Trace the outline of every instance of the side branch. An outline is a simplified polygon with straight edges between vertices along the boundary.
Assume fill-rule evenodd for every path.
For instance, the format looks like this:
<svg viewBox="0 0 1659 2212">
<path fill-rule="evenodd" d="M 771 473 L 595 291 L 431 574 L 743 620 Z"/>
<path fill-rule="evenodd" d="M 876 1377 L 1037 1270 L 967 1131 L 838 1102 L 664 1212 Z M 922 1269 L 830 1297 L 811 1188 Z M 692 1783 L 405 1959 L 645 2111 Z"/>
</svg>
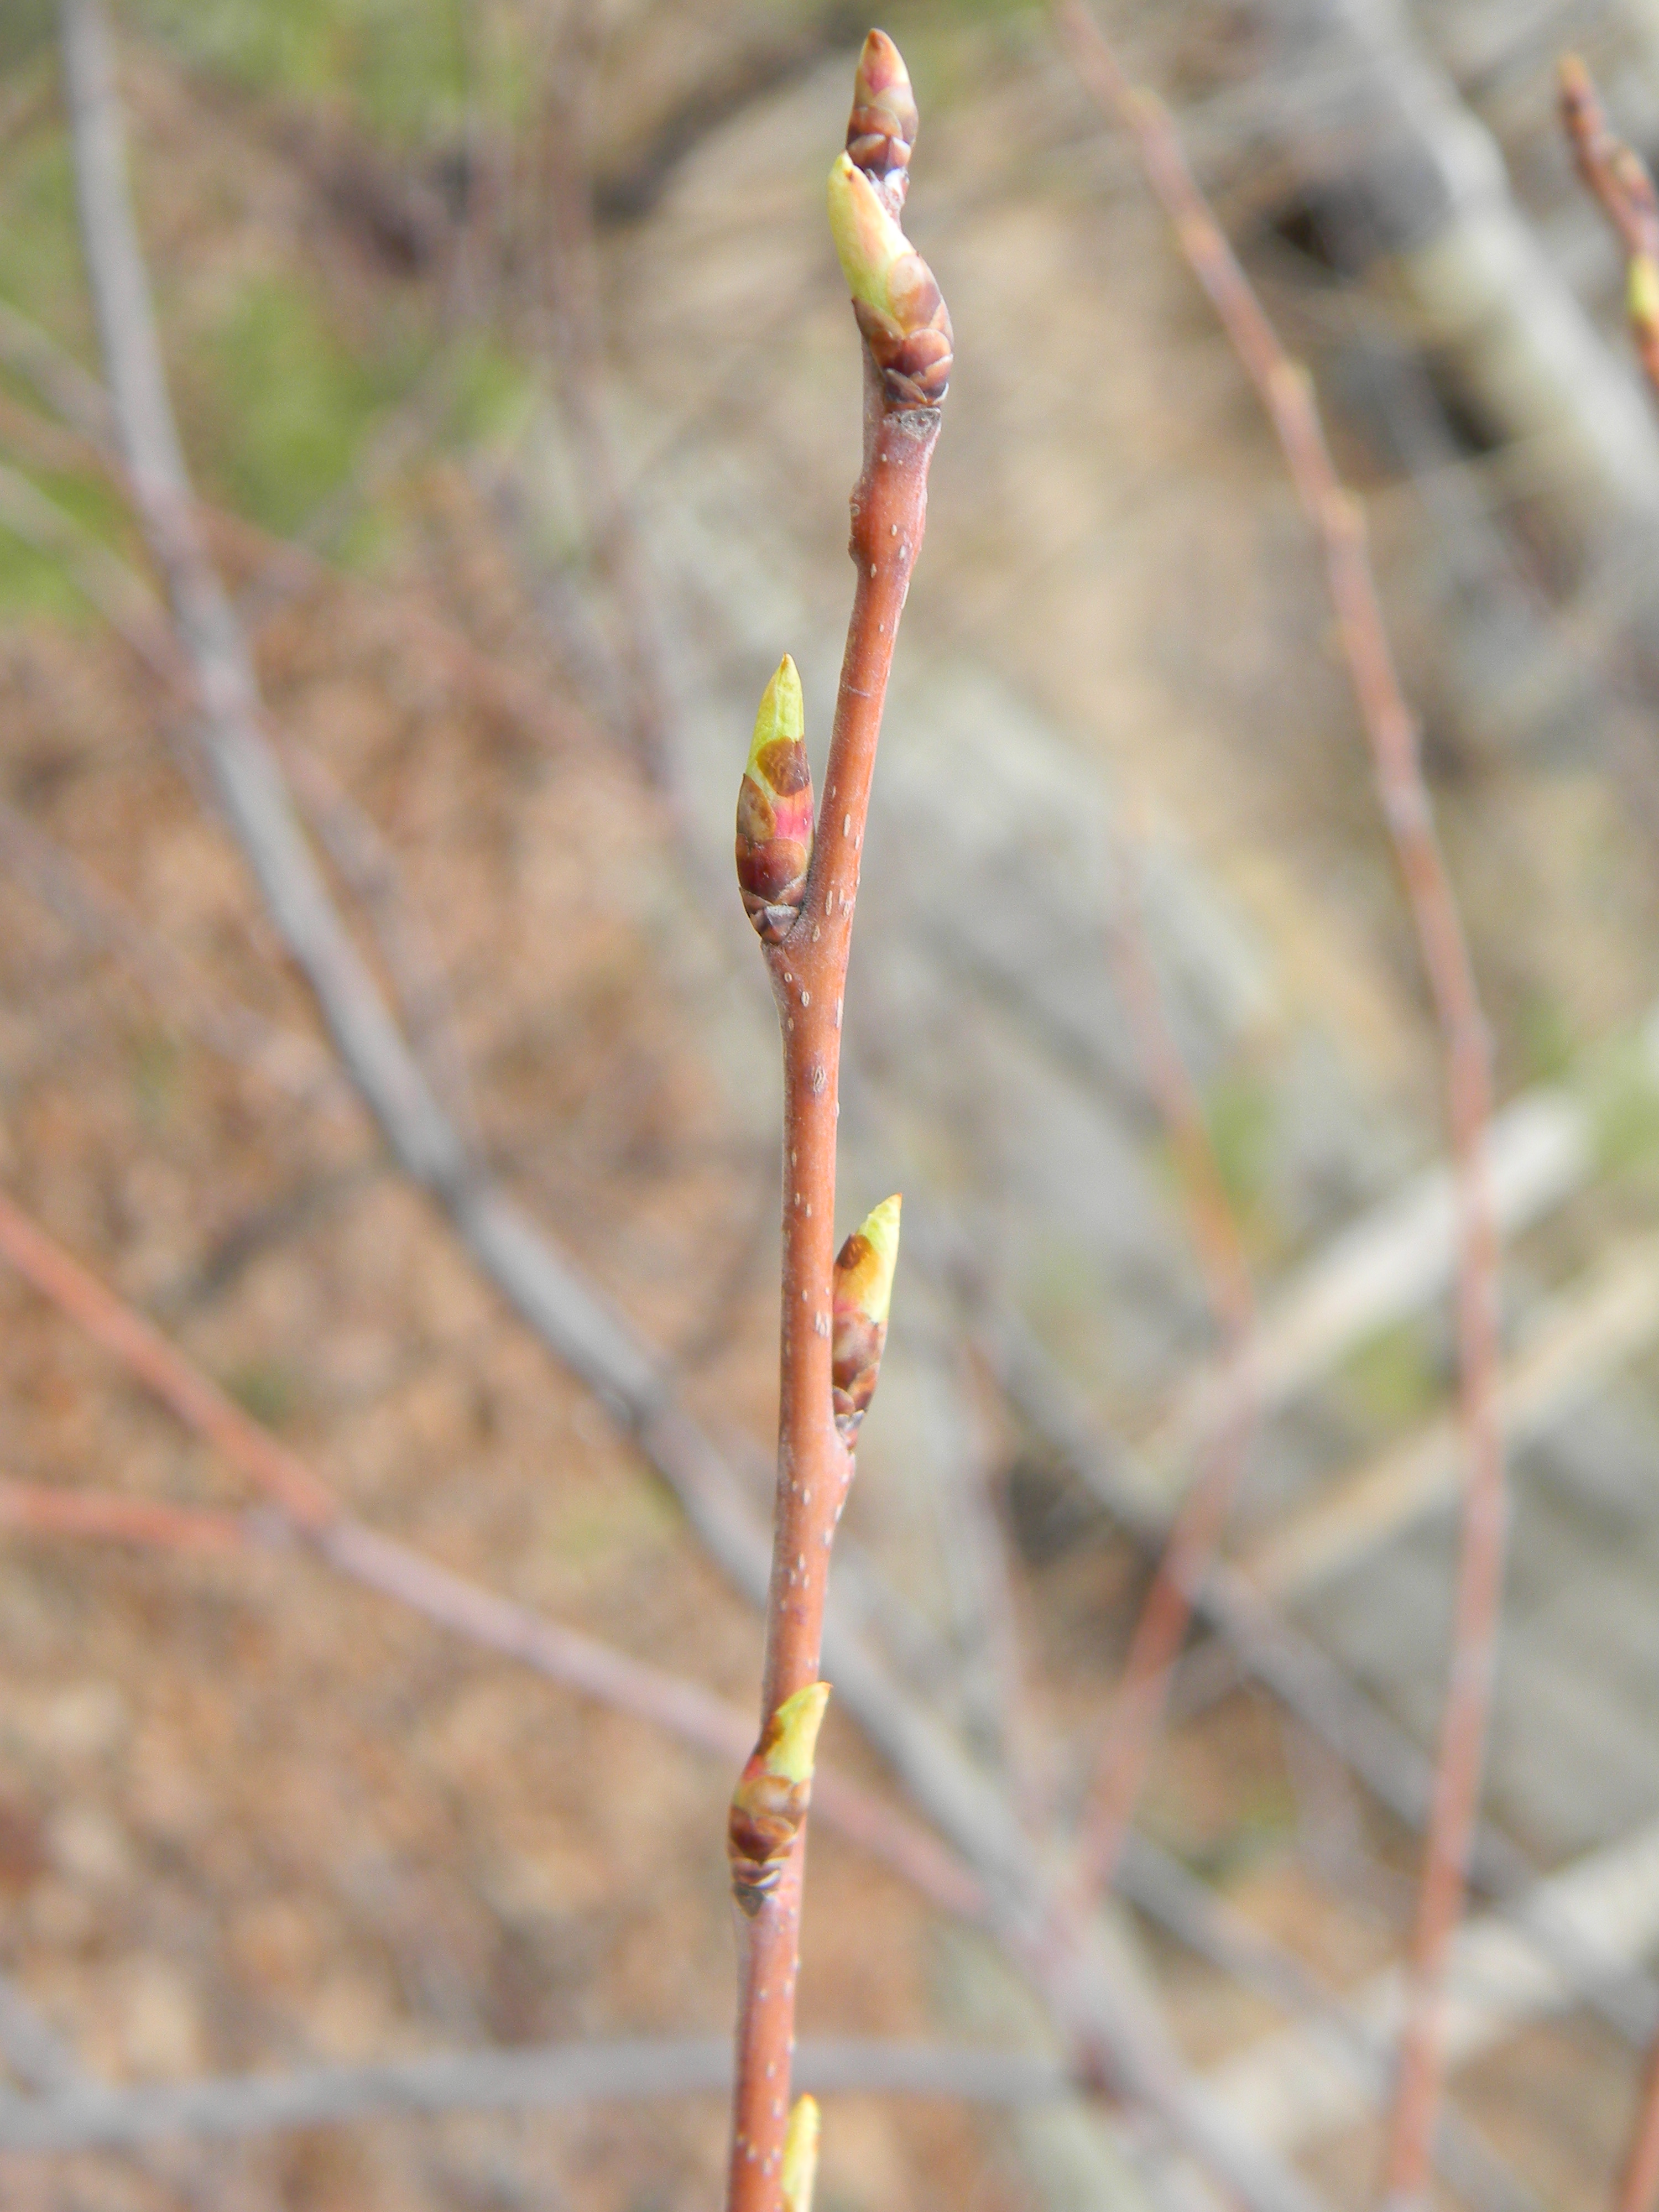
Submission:
<svg viewBox="0 0 1659 2212">
<path fill-rule="evenodd" d="M 1463 1909 L 1491 1710 L 1506 1537 L 1507 1492 L 1498 1406 L 1497 1235 L 1484 1158 L 1490 1108 L 1489 1048 L 1460 914 L 1438 841 L 1419 755 L 1419 729 L 1399 683 L 1368 551 L 1364 512 L 1335 473 L 1307 370 L 1290 359 L 1192 176 L 1170 116 L 1154 95 L 1130 87 L 1083 0 L 1055 0 L 1056 21 L 1081 78 L 1104 112 L 1133 135 L 1145 172 L 1270 418 L 1305 513 L 1320 541 L 1342 646 L 1441 1032 L 1458 1209 L 1457 1329 L 1462 1419 L 1468 1461 L 1449 1678 L 1410 1965 L 1409 1998 L 1386 2161 L 1389 2201 L 1399 2209 L 1422 2203 L 1429 2185 L 1433 2132 L 1442 2091 L 1443 1990 L 1452 1938 Z"/>
</svg>

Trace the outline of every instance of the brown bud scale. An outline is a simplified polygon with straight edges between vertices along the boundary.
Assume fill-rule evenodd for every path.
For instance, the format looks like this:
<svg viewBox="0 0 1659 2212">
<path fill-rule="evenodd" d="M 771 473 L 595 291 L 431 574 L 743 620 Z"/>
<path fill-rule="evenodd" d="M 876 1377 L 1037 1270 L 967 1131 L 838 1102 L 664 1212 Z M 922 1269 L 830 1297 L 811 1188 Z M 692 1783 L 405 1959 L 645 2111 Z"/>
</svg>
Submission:
<svg viewBox="0 0 1659 2212">
<path fill-rule="evenodd" d="M 776 1887 L 807 1814 L 817 1734 L 830 1692 L 829 1685 L 819 1680 L 790 1694 L 771 1714 L 743 1771 L 732 1801 L 728 1818 L 727 1848 L 734 1899 L 745 1914 L 752 1918 Z"/>
<path fill-rule="evenodd" d="M 880 30 L 872 30 L 866 38 L 858 66 L 846 143 L 848 156 L 874 181 L 902 189 L 918 128 L 918 115 L 907 70 L 892 40 Z"/>
<path fill-rule="evenodd" d="M 811 1784 L 786 1784 L 775 1777 L 746 1769 L 728 1815 L 727 1847 L 733 1897 L 745 1914 L 751 1917 L 775 1889 L 806 1814 Z"/>
<path fill-rule="evenodd" d="M 945 397 L 953 362 L 953 333 L 949 313 L 935 279 L 920 256 L 912 254 L 908 266 L 896 274 L 896 280 L 909 277 L 904 325 L 860 301 L 854 301 L 856 320 L 883 380 L 884 402 L 889 410 L 939 406 Z"/>
</svg>

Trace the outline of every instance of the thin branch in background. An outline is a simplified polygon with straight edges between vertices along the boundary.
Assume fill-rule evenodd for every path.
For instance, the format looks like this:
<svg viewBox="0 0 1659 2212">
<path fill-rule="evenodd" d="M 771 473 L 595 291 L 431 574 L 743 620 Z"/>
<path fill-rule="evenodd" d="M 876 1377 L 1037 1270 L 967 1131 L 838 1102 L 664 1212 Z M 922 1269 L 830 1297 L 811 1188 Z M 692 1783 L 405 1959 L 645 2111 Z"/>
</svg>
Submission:
<svg viewBox="0 0 1659 2212">
<path fill-rule="evenodd" d="M 16 1535 L 106 1541 L 192 1557 L 221 1558 L 240 1556 L 258 1537 L 263 1525 L 281 1533 L 288 1525 L 268 1517 L 264 1525 L 243 1514 L 201 1507 L 176 1507 L 167 1503 L 90 1490 L 18 1482 L 0 1477 L 0 1527 Z"/>
<path fill-rule="evenodd" d="M 339 509 L 333 529 L 314 518 L 292 537 L 280 538 L 245 517 L 191 495 L 205 533 L 241 563 L 256 563 L 258 576 L 237 605 L 243 625 L 252 629 L 270 621 L 291 600 L 325 586 L 394 611 L 400 626 L 439 657 L 448 679 L 465 684 L 480 702 L 551 746 L 562 746 L 584 726 L 585 718 L 495 655 L 481 648 L 455 623 L 429 608 L 411 606 L 365 577 L 341 570 L 319 549 L 336 535 L 345 514 L 379 488 L 431 431 L 436 401 L 425 386 L 368 439 L 367 451 L 325 507 Z M 0 363 L 22 377 L 78 443 L 80 460 L 100 471 L 125 501 L 138 506 L 110 400 L 103 386 L 42 328 L 0 301 Z M 45 423 L 25 433 L 38 441 L 48 428 Z M 97 541 L 82 529 L 82 542 L 95 549 Z"/>
<path fill-rule="evenodd" d="M 1379 2112 L 1386 2105 L 1390 2074 L 1389 2045 L 1371 2023 L 1325 1989 L 1296 1953 L 1263 1931 L 1147 1838 L 1131 1832 L 1120 1856 L 1118 1885 L 1121 1893 L 1186 1947 L 1317 2034 L 1328 2038 L 1349 2054 L 1365 2078 L 1370 2100 Z M 1539 2201 L 1476 2130 L 1449 2106 L 1442 2113 L 1436 2147 L 1437 2163 L 1444 2177 L 1478 2212 L 1542 2212 Z"/>
<path fill-rule="evenodd" d="M 368 921 L 399 1006 L 447 1106 L 470 1145 L 476 1142 L 476 1126 L 464 1055 L 457 1040 L 448 988 L 436 950 L 402 886 L 395 861 L 380 830 L 318 757 L 271 733 L 313 828 Z M 193 687 L 163 611 L 142 578 L 27 479 L 0 462 L 0 526 L 61 563 L 70 580 L 151 671 L 186 704 L 193 704 Z"/>
<path fill-rule="evenodd" d="M 461 1635 L 726 1759 L 749 1743 L 749 1726 L 738 1711 L 693 1683 L 660 1671 L 473 1583 L 356 1519 L 313 1469 L 228 1398 L 175 1347 L 77 1263 L 0 1192 L 0 1255 L 264 1493 L 281 1519 L 186 1509 L 87 1491 L 60 1491 L 16 1483 L 4 1485 L 0 1519 L 14 1528 L 196 1552 L 228 1553 L 282 1539 L 304 1544 L 330 1566 Z M 851 1838 L 887 1858 L 936 1902 L 971 1919 L 982 1909 L 976 1885 L 935 1838 L 855 1786 L 826 1777 L 821 1808 Z"/>
<path fill-rule="evenodd" d="M 377 2063 L 119 2087 L 84 2084 L 37 2098 L 0 2095 L 0 2154 L 63 2153 L 137 2146 L 174 2136 L 222 2140 L 382 2118 L 472 2111 L 545 2109 L 569 2105 L 713 2094 L 727 2088 L 732 2055 L 725 2038 L 685 2037 L 435 2053 Z M 1073 2094 L 1075 2084 L 1053 2060 L 1017 2051 L 845 2039 L 802 2042 L 794 2058 L 798 2074 L 815 2093 L 938 2098 L 1004 2106 L 1047 2101 Z"/>
<path fill-rule="evenodd" d="M 170 1017 L 227 1062 L 253 1070 L 285 1096 L 304 1103 L 330 1096 L 349 1097 L 335 1063 L 311 1035 L 279 1026 L 246 1006 L 210 989 L 167 939 L 145 929 L 137 916 L 60 847 L 12 807 L 0 801 L 0 857 L 10 881 L 27 888 L 38 902 L 78 937 L 118 963 Z"/>
<path fill-rule="evenodd" d="M 1438 842 L 1419 757 L 1418 723 L 1401 693 L 1368 554 L 1364 511 L 1336 476 L 1306 370 L 1290 360 L 1192 176 L 1168 113 L 1153 95 L 1131 88 L 1082 0 L 1055 0 L 1056 20 L 1082 79 L 1103 111 L 1133 135 L 1146 172 L 1273 425 L 1306 515 L 1320 540 L 1342 645 L 1441 1032 L 1458 1213 L 1456 1318 L 1461 1407 L 1468 1458 L 1449 1676 L 1409 1972 L 1409 1996 L 1385 2161 L 1386 2191 L 1396 2212 L 1421 2205 L 1426 2194 L 1443 2073 L 1443 1985 L 1452 1940 L 1464 1906 L 1492 1698 L 1506 1543 L 1507 1502 L 1503 1440 L 1496 1402 L 1498 1243 L 1484 1158 L 1491 1086 L 1489 1045 L 1458 908 Z"/>
<path fill-rule="evenodd" d="M 1220 1558 L 1202 1585 L 1189 1592 L 1196 1611 L 1215 1629 L 1218 1642 L 1194 1655 L 1187 1667 L 1201 1667 L 1203 1698 L 1193 1702 L 1178 1680 L 1174 1700 L 1183 1715 L 1230 1689 L 1241 1672 L 1261 1682 L 1336 1753 L 1382 1806 L 1411 1829 L 1426 1827 L 1433 1801 L 1434 1768 L 1407 1730 L 1320 1646 L 1273 1607 L 1230 1562 Z M 1144 1478 L 1127 1468 L 1123 1447 L 1103 1437 L 1082 1396 L 1012 1309 L 996 1306 L 980 1316 L 978 1340 L 1015 1416 L 1092 1492 L 1155 1563 L 1167 1549 L 1169 1523 L 1149 1506 Z M 1537 1869 L 1518 1844 L 1488 1819 L 1475 1829 L 1471 1876 L 1498 1904 L 1499 1914 L 1620 2037 L 1641 2048 L 1659 2027 L 1659 1994 L 1650 1978 L 1584 1939 L 1547 1908 Z"/>
<path fill-rule="evenodd" d="M 541 193 L 548 296 L 563 409 L 593 558 L 612 600 L 613 654 L 621 676 L 628 744 L 651 784 L 667 791 L 673 775 L 672 707 L 656 594 L 626 489 L 608 408 L 599 270 L 592 231 L 592 182 L 589 154 L 600 25 L 595 0 L 556 0 L 562 15 L 546 77 L 546 104 L 541 134 Z"/>
<path fill-rule="evenodd" d="M 1006 1776 L 1022 1820 L 1034 1836 L 1048 1826 L 1052 1792 L 1048 1775 L 1041 1771 L 1024 1667 L 1012 1558 L 1012 1543 L 1001 1507 L 1000 1486 L 982 1399 L 984 1386 L 969 1348 L 957 1334 L 940 1331 L 922 1352 L 931 1499 L 950 1612 L 951 1638 L 944 1651 L 969 1734 Z"/>
<path fill-rule="evenodd" d="M 1238 1390 L 1220 1427 L 1206 1439 L 1203 1464 L 1176 1518 L 1137 1620 L 1081 1825 L 1078 1851 L 1078 1891 L 1085 1905 L 1109 1887 L 1166 1711 L 1172 1673 L 1193 1616 L 1193 1591 L 1202 1586 L 1216 1556 L 1247 1458 L 1255 1413 L 1247 1389 Z M 1138 1060 L 1164 1123 L 1212 1316 L 1225 1356 L 1235 1356 L 1247 1344 L 1255 1325 L 1255 1304 L 1249 1264 L 1200 1097 L 1169 1025 L 1146 934 L 1141 861 L 1145 839 L 1125 833 L 1118 840 L 1118 889 L 1110 933 L 1112 963 L 1135 1042 Z"/>
<path fill-rule="evenodd" d="M 116 444 L 116 430 L 107 396 L 98 380 L 44 331 L 10 303 L 0 298 L 0 364 L 30 386 L 47 407 L 93 447 L 112 451 Z"/>
</svg>

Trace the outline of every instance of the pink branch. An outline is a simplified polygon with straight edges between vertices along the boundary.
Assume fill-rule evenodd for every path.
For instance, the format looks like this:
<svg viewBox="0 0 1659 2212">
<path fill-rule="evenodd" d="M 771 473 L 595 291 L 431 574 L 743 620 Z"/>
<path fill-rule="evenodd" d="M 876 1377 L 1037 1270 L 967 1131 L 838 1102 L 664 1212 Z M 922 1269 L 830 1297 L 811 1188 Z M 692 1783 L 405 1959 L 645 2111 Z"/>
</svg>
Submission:
<svg viewBox="0 0 1659 2212">
<path fill-rule="evenodd" d="M 1057 22 L 1083 82 L 1104 111 L 1133 135 L 1145 172 L 1270 418 L 1307 517 L 1321 544 L 1342 647 L 1442 1034 L 1458 1212 L 1457 1330 L 1461 1415 L 1469 1455 L 1449 1686 L 1411 1954 L 1407 2014 L 1386 2158 L 1386 2188 L 1395 2208 L 1421 2204 L 1429 2186 L 1433 2134 L 1443 2081 L 1443 1994 L 1451 1942 L 1464 1905 L 1492 1703 L 1507 1528 L 1506 1480 L 1497 1405 L 1497 1238 L 1483 1158 L 1491 1097 L 1488 1043 L 1457 904 L 1440 848 L 1420 765 L 1417 724 L 1400 688 L 1369 556 L 1364 513 L 1333 466 L 1307 370 L 1290 359 L 1192 176 L 1168 112 L 1152 94 L 1130 87 L 1082 0 L 1054 0 Z"/>
</svg>

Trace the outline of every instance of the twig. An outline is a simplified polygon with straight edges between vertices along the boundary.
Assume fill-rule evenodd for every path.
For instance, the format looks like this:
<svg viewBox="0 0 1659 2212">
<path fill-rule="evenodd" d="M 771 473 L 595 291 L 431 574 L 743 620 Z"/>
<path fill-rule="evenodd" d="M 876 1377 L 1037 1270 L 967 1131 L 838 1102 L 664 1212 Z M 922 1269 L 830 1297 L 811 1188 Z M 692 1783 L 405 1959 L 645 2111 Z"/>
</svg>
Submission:
<svg viewBox="0 0 1659 2212">
<path fill-rule="evenodd" d="M 1205 2080 L 1224 2111 L 1254 2117 L 1263 2139 L 1286 2154 L 1363 2118 L 1367 2100 L 1365 2079 L 1348 2054 L 1322 2034 L 1291 2025 L 1221 2060 Z M 1571 1984 L 1498 1915 L 1472 1916 L 1457 1931 L 1450 1979 L 1449 2062 L 1467 2066 L 1522 2031 L 1528 2023 L 1573 2009 L 1577 1996 Z M 1650 1822 L 1552 1874 L 1538 1888 L 1539 1908 L 1588 1951 L 1633 1961 L 1651 1947 L 1659 1933 L 1659 1823 Z M 1346 2009 L 1386 2045 L 1396 2037 L 1407 2000 L 1401 1970 L 1392 1966 L 1348 1991 Z"/>
<path fill-rule="evenodd" d="M 0 2094 L 0 2153 L 65 2153 L 137 2145 L 178 2136 L 220 2140 L 387 2116 L 429 2115 L 459 2110 L 542 2109 L 571 2104 L 709 2094 L 725 2090 L 731 2078 L 732 2052 L 725 2038 L 653 2039 L 435 2054 L 379 2063 L 127 2087 L 83 2087 L 34 2099 Z M 887 2094 L 1014 2106 L 1065 2097 L 1076 2087 L 1064 2068 L 1040 2056 L 1013 2051 L 846 2039 L 803 2042 L 794 2059 L 800 2080 L 817 2094 Z"/>
<path fill-rule="evenodd" d="M 91 1491 L 17 1482 L 0 1477 L 0 1527 L 23 1536 L 65 1537 L 106 1540 L 198 1557 L 239 1556 L 258 1538 L 263 1525 L 251 1516 L 199 1507 L 177 1507 L 161 1502 Z"/>
<path fill-rule="evenodd" d="M 1644 376 L 1659 395 L 1659 200 L 1650 173 L 1640 156 L 1611 131 L 1589 70 L 1578 57 L 1567 54 L 1559 64 L 1559 89 L 1561 121 L 1579 176 L 1601 207 L 1617 236 L 1626 261 L 1626 313 Z"/>
<path fill-rule="evenodd" d="M 1417 723 L 1401 690 L 1368 555 L 1364 512 L 1335 474 L 1306 370 L 1290 360 L 1190 173 L 1167 112 L 1152 95 L 1131 89 L 1082 0 L 1056 0 L 1057 18 L 1082 78 L 1099 104 L 1133 134 L 1146 173 L 1273 425 L 1305 513 L 1320 540 L 1344 651 L 1441 1031 L 1458 1206 L 1457 1334 L 1461 1405 L 1468 1460 L 1449 1678 L 1412 1954 L 1411 1985 L 1385 2162 L 1387 2193 L 1397 2212 L 1421 2203 L 1427 2188 L 1441 2081 L 1444 1973 L 1462 1909 L 1476 1826 L 1501 1609 L 1507 1511 L 1503 1441 L 1496 1412 L 1498 1243 L 1483 1156 L 1490 1103 L 1489 1047 L 1458 908 L 1439 845 L 1420 765 Z"/>
<path fill-rule="evenodd" d="M 1309 1504 L 1279 1520 L 1236 1559 L 1241 1572 L 1278 1603 L 1304 1596 L 1456 1495 L 1459 1455 L 1456 1427 L 1449 1419 L 1439 1419 L 1324 1482 Z M 1511 1450 L 1522 1447 L 1647 1348 L 1659 1334 L 1659 1239 L 1648 1237 L 1620 1243 L 1580 1281 L 1559 1294 L 1498 1375 L 1499 1412 Z"/>
<path fill-rule="evenodd" d="M 1454 1182 L 1443 1165 L 1414 1175 L 1384 1200 L 1352 1219 L 1264 1300 L 1258 1329 L 1242 1355 L 1202 1365 L 1148 1443 L 1146 1454 L 1158 1493 L 1165 1494 L 1226 1413 L 1235 1391 L 1248 1387 L 1264 1420 L 1319 1383 L 1360 1343 L 1430 1304 L 1454 1278 L 1457 1214 Z M 1595 1115 L 1589 1102 L 1564 1086 L 1540 1085 L 1514 1098 L 1488 1125 L 1485 1153 L 1487 1178 L 1500 1232 L 1510 1237 L 1553 1212 L 1590 1179 L 1597 1158 Z M 1651 1081 L 1652 1050 L 1647 1030 L 1638 1024 L 1627 1039 L 1644 1084 Z"/>
<path fill-rule="evenodd" d="M 1204 1463 L 1181 1509 L 1138 1617 L 1081 1826 L 1078 1850 L 1078 1891 L 1086 1905 L 1110 1887 L 1167 1705 L 1171 1674 L 1193 1615 L 1193 1593 L 1201 1587 L 1217 1552 L 1246 1459 L 1255 1412 L 1247 1389 L 1235 1393 L 1225 1422 L 1208 1440 Z M 1235 1356 L 1255 1330 L 1255 1306 L 1249 1268 L 1200 1101 L 1169 1026 L 1146 937 L 1138 849 L 1124 836 L 1119 842 L 1119 890 L 1110 934 L 1113 962 L 1143 1072 L 1169 1135 L 1192 1237 L 1199 1255 L 1208 1302 L 1225 1352 Z"/>
<path fill-rule="evenodd" d="M 1011 1549 L 983 1411 L 976 1403 L 980 1384 L 970 1354 L 958 1336 L 941 1334 L 927 1351 L 924 1373 L 931 1408 L 928 1424 L 933 1503 L 939 1548 L 943 1556 L 951 1634 L 944 1651 L 969 1734 L 1006 1774 L 1015 1804 L 1030 1832 L 1038 1834 L 1047 1823 L 1048 1789 L 1034 1755 L 1033 1717 L 1026 1693 Z"/>
<path fill-rule="evenodd" d="M 778 1471 L 762 1701 L 763 1736 L 733 1803 L 734 1893 L 739 1903 L 739 2002 L 727 2212 L 775 2212 L 781 2196 L 799 1956 L 799 1895 L 812 1745 L 824 1694 L 819 1675 L 830 1547 L 854 1473 L 853 1441 L 878 1370 L 898 1231 L 896 1200 L 878 1210 L 836 1258 L 836 1146 L 843 997 L 870 789 L 896 634 L 925 527 L 927 482 L 951 366 L 950 323 L 935 282 L 898 228 L 917 117 L 902 60 L 884 33 L 872 32 L 860 58 L 847 149 L 831 173 L 831 221 L 865 340 L 864 468 L 851 497 L 851 553 L 858 576 L 817 830 L 798 677 L 786 657 L 763 700 L 738 808 L 738 868 L 744 902 L 762 937 L 779 1014 L 784 1062 L 781 1313 Z M 795 1794 L 773 1806 L 773 1775 L 790 1780 Z M 761 1887 L 746 1870 L 758 1861 L 769 1879 Z"/>
<path fill-rule="evenodd" d="M 76 441 L 82 459 L 99 471 L 124 500 L 137 503 L 118 425 L 106 391 L 47 331 L 0 301 L 0 362 L 31 383 L 37 395 L 69 428 L 58 435 Z M 341 571 L 316 546 L 330 532 L 319 515 L 293 538 L 279 538 L 246 518 L 197 496 L 190 492 L 204 531 L 240 560 L 258 562 L 258 579 L 243 595 L 237 610 L 244 629 L 258 629 L 294 598 L 325 585 L 378 605 L 393 605 L 392 594 L 366 578 Z M 397 603 L 398 620 L 440 658 L 451 678 L 465 682 L 488 708 L 555 745 L 566 742 L 583 719 L 513 667 L 479 647 L 452 620 L 430 609 Z M 434 399 L 420 394 L 370 439 L 368 454 L 325 507 L 331 514 L 336 501 L 358 498 L 386 471 L 381 446 L 396 434 L 400 448 L 418 440 Z M 447 356 L 439 371 L 453 379 L 453 363 Z M 30 425 L 29 434 L 38 443 L 45 431 Z"/>
<path fill-rule="evenodd" d="M 116 433 L 106 395 L 95 377 L 46 332 L 9 302 L 0 300 L 0 363 L 29 384 L 47 406 L 94 447 L 107 450 L 113 445 Z"/>
<path fill-rule="evenodd" d="M 1237 1668 L 1260 1681 L 1346 1762 L 1378 1800 L 1407 1826 L 1422 1829 L 1429 1819 L 1434 1785 L 1433 1767 L 1406 1730 L 1313 1641 L 1279 1614 L 1230 1563 L 1221 1559 L 1193 1595 L 1195 1610 L 1214 1626 Z M 1625 2039 L 1643 2047 L 1659 2023 L 1659 1992 L 1626 1960 L 1606 1953 L 1552 1911 L 1536 1870 L 1517 1844 L 1487 1820 L 1475 1831 L 1471 1877 L 1499 1904 L 1501 1918 Z M 983 1331 L 986 1352 L 1012 1407 L 1032 1433 L 1056 1453 L 1154 1560 L 1167 1546 L 1168 1525 L 1146 1510 L 1145 1484 L 1124 1474 L 1118 1450 L 1102 1445 L 1078 1395 L 1017 1316 L 1002 1310 Z"/>
<path fill-rule="evenodd" d="M 1350 2055 L 1367 2081 L 1370 2103 L 1380 2109 L 1387 2100 L 1390 2048 L 1371 2023 L 1325 1990 L 1297 1954 L 1269 1936 L 1145 1837 L 1133 1833 L 1126 1838 L 1120 1861 L 1119 1887 L 1132 1904 L 1196 1954 L 1297 2019 L 1305 2032 L 1336 2041 Z M 1461 2116 L 1449 2106 L 1441 2116 L 1436 2150 L 1439 2167 L 1460 2194 L 1485 2212 L 1541 2212 L 1538 2201 Z"/>
</svg>

